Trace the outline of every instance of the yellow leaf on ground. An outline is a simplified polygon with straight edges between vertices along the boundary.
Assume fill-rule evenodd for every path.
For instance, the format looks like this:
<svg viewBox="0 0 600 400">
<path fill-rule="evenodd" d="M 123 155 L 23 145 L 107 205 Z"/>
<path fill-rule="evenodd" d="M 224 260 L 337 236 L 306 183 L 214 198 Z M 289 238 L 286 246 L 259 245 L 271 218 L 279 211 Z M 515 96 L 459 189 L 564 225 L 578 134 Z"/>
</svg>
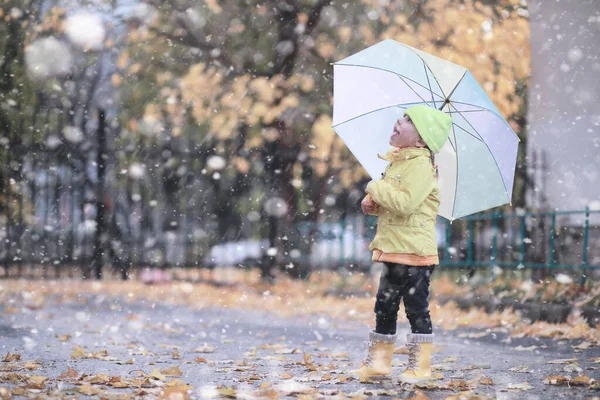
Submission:
<svg viewBox="0 0 600 400">
<path fill-rule="evenodd" d="M 317 369 L 313 362 L 312 356 L 306 353 L 304 353 L 304 364 L 309 370 L 316 371 Z"/>
<path fill-rule="evenodd" d="M 259 390 L 264 390 L 270 387 L 271 385 L 271 383 L 269 382 L 264 382 L 259 386 Z"/>
<path fill-rule="evenodd" d="M 217 390 L 220 395 L 227 398 L 233 398 L 233 399 L 237 398 L 237 396 L 236 389 L 232 387 L 224 387 L 222 388 L 218 388 Z"/>
<path fill-rule="evenodd" d="M 210 346 L 209 345 L 205 343 L 202 347 L 197 348 L 191 351 L 198 353 L 213 353 L 215 350 L 215 348 Z"/>
<path fill-rule="evenodd" d="M 508 384 L 507 389 L 516 390 L 521 390 L 525 391 L 526 390 L 530 390 L 534 388 L 527 382 L 522 382 L 524 383 L 516 384 Z"/>
<path fill-rule="evenodd" d="M 162 381 L 166 381 L 166 377 L 162 374 L 158 368 L 156 368 L 149 373 L 148 376 Z"/>
<path fill-rule="evenodd" d="M 67 365 L 68 371 L 63 373 L 64 374 L 59 375 L 57 379 L 66 379 L 77 378 L 79 375 L 76 371 L 68 366 Z"/>
<path fill-rule="evenodd" d="M 493 380 L 489 377 L 487 376 L 483 376 L 479 381 L 480 384 L 487 385 L 493 385 L 495 384 Z"/>
<path fill-rule="evenodd" d="M 275 400 L 279 399 L 279 394 L 276 390 L 271 388 L 272 389 L 262 390 L 260 391 L 255 394 L 256 398 L 265 399 Z"/>
<path fill-rule="evenodd" d="M 63 335 L 58 338 L 60 342 L 66 342 L 70 340 L 72 336 L 67 334 L 68 335 Z"/>
<path fill-rule="evenodd" d="M 544 383 L 546 384 L 553 385 L 564 385 L 568 384 L 570 379 L 568 377 L 562 376 L 549 376 L 544 379 Z"/>
<path fill-rule="evenodd" d="M 91 358 L 100 359 L 102 359 L 108 356 L 108 354 L 107 350 L 100 350 L 102 351 L 92 353 Z"/>
<path fill-rule="evenodd" d="M 524 347 L 519 345 L 515 348 L 514 349 L 514 350 L 519 351 L 533 351 L 537 349 L 538 347 L 534 345 L 528 347 Z"/>
<path fill-rule="evenodd" d="M 21 361 L 20 360 L 21 356 L 18 354 L 11 354 L 9 351 L 3 360 L 3 362 Z"/>
<path fill-rule="evenodd" d="M 571 385 L 576 386 L 588 386 L 593 381 L 591 378 L 584 375 L 580 375 L 576 377 L 570 382 Z"/>
<path fill-rule="evenodd" d="M 412 397 L 409 397 L 408 400 L 430 400 L 430 398 L 423 392 L 419 390 L 417 390 Z"/>
<path fill-rule="evenodd" d="M 88 383 L 85 383 L 79 387 L 79 392 L 84 395 L 93 396 L 98 394 L 102 391 L 100 389 L 92 386 Z"/>
<path fill-rule="evenodd" d="M 198 357 L 194 359 L 195 362 L 200 363 L 206 363 L 209 361 L 206 358 Z"/>
<path fill-rule="evenodd" d="M 179 400 L 186 400 L 190 397 L 189 396 L 187 392 L 188 389 L 187 389 L 183 387 L 171 387 L 164 389 L 161 393 L 158 399 Z"/>
<path fill-rule="evenodd" d="M 24 368 L 28 370 L 34 370 L 39 368 L 40 366 L 39 364 L 33 363 L 25 363 Z"/>
<path fill-rule="evenodd" d="M 87 357 L 87 355 L 84 349 L 83 349 L 79 346 L 75 346 L 71 355 L 71 358 L 83 358 Z"/>
<path fill-rule="evenodd" d="M 574 346 L 571 346 L 572 348 L 577 349 L 583 350 L 592 347 L 592 345 L 590 342 L 584 341 L 578 345 Z"/>
<path fill-rule="evenodd" d="M 45 383 L 48 379 L 47 377 L 43 376 L 30 376 L 27 381 L 27 385 L 29 388 L 42 389 L 45 387 Z"/>
<path fill-rule="evenodd" d="M 546 364 L 564 364 L 571 363 L 577 361 L 577 359 L 576 358 L 573 358 L 569 359 L 560 359 L 548 361 L 547 360 Z"/>
<path fill-rule="evenodd" d="M 291 379 L 293 376 L 287 373 L 282 373 L 280 376 L 280 378 L 285 379 Z"/>
<path fill-rule="evenodd" d="M 110 378 L 108 375 L 102 374 L 97 374 L 97 375 L 87 378 L 85 380 L 91 384 L 103 384 L 109 382 Z"/>
<path fill-rule="evenodd" d="M 180 370 L 178 366 L 174 366 L 176 367 L 171 367 L 160 372 L 166 376 L 182 376 L 183 374 L 181 370 Z"/>
</svg>

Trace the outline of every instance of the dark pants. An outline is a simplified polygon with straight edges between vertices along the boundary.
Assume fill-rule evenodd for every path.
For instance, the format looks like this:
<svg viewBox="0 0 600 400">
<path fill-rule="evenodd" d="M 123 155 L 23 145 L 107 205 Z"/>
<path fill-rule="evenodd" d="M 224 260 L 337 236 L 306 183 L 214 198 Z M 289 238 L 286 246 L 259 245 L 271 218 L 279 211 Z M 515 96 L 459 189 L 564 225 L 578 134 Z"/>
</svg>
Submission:
<svg viewBox="0 0 600 400">
<path fill-rule="evenodd" d="M 432 333 L 432 326 L 428 302 L 430 278 L 435 266 L 410 266 L 386 262 L 383 269 L 376 298 L 376 302 L 374 310 L 376 314 L 376 332 L 382 334 L 395 334 L 400 301 L 404 298 L 404 303 L 406 314 L 411 326 L 412 333 L 428 334 Z"/>
</svg>

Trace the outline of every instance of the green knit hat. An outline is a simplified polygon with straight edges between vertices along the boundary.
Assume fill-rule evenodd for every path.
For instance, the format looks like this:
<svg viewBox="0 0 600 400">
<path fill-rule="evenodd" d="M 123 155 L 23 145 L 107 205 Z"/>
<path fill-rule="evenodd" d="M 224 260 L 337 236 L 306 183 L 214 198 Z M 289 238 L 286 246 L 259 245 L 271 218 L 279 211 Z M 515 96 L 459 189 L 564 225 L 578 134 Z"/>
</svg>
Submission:
<svg viewBox="0 0 600 400">
<path fill-rule="evenodd" d="M 423 105 L 417 105 L 407 109 L 404 114 L 409 116 L 416 128 L 419 134 L 432 152 L 438 153 L 444 145 L 449 135 L 452 124 L 452 119 L 448 114 L 431 107 Z"/>
</svg>

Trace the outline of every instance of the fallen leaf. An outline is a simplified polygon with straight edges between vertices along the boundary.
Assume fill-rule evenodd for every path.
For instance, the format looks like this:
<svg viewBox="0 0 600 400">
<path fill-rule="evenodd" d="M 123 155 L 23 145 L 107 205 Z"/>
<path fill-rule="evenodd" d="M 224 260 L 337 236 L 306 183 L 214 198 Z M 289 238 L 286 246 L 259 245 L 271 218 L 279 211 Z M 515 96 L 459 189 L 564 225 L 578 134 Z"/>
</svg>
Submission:
<svg viewBox="0 0 600 400">
<path fill-rule="evenodd" d="M 593 363 L 600 363 L 600 357 L 595 357 L 593 358 L 588 359 Z"/>
<path fill-rule="evenodd" d="M 262 390 L 258 392 L 255 394 L 257 398 L 264 399 L 276 400 L 279 399 L 279 394 L 276 390 L 271 388 L 271 389 Z"/>
<path fill-rule="evenodd" d="M 507 389 L 514 390 L 521 390 L 525 391 L 526 390 L 530 390 L 534 388 L 527 382 L 522 382 L 524 383 L 516 384 L 511 384 L 513 383 L 508 384 Z"/>
<path fill-rule="evenodd" d="M 525 365 L 521 365 L 517 367 L 510 368 L 509 371 L 513 372 L 524 373 L 531 373 L 534 371 L 529 369 L 529 366 Z"/>
<path fill-rule="evenodd" d="M 293 376 L 287 373 L 282 373 L 281 375 L 280 373 L 280 378 L 283 379 L 291 379 Z"/>
<path fill-rule="evenodd" d="M 495 385 L 494 381 L 489 377 L 487 376 L 483 376 L 479 381 L 480 384 L 487 385 Z"/>
<path fill-rule="evenodd" d="M 63 373 L 64 374 L 59 375 L 57 379 L 74 379 L 78 377 L 79 375 L 76 371 L 68 366 L 67 365 L 68 371 Z"/>
<path fill-rule="evenodd" d="M 110 378 L 108 375 L 102 374 L 97 374 L 97 375 L 87 378 L 85 380 L 91 384 L 103 384 L 109 382 Z"/>
<path fill-rule="evenodd" d="M 227 398 L 233 398 L 233 399 L 237 398 L 237 396 L 236 389 L 232 387 L 224 387 L 222 388 L 218 388 L 217 390 L 220 395 Z"/>
<path fill-rule="evenodd" d="M 31 371 L 31 370 L 35 370 L 39 368 L 40 366 L 39 364 L 33 363 L 25 363 L 24 368 Z"/>
<path fill-rule="evenodd" d="M 553 385 L 564 385 L 568 384 L 570 380 L 568 377 L 562 376 L 549 376 L 544 379 L 544 383 L 546 384 Z"/>
<path fill-rule="evenodd" d="M 570 382 L 571 385 L 576 386 L 587 386 L 594 382 L 594 380 L 584 375 L 579 375 Z"/>
<path fill-rule="evenodd" d="M 172 354 L 172 358 L 175 359 L 179 359 L 181 358 L 181 354 L 176 350 L 174 350 Z"/>
<path fill-rule="evenodd" d="M 107 350 L 100 350 L 102 351 L 92 353 L 91 356 L 91 358 L 99 359 L 103 359 L 108 356 L 108 354 Z"/>
<path fill-rule="evenodd" d="M 188 389 L 182 386 L 178 387 L 170 387 L 163 390 L 160 395 L 158 399 L 179 400 L 187 400 L 189 397 L 188 392 L 187 394 Z"/>
<path fill-rule="evenodd" d="M 87 355 L 84 349 L 83 349 L 79 346 L 75 346 L 71 355 L 71 358 L 83 358 L 87 357 Z"/>
<path fill-rule="evenodd" d="M 113 381 L 109 383 L 110 386 L 114 388 L 127 388 L 131 386 L 128 382 L 124 382 L 124 381 L 119 380 L 117 381 Z"/>
<path fill-rule="evenodd" d="M 98 394 L 102 391 L 100 389 L 92 386 L 88 383 L 84 383 L 86 384 L 82 384 L 79 388 L 79 392 L 84 395 L 93 396 Z"/>
<path fill-rule="evenodd" d="M 42 389 L 45 387 L 45 383 L 48 379 L 47 377 L 43 376 L 30 376 L 27 381 L 27 387 L 37 389 Z"/>
<path fill-rule="evenodd" d="M 571 363 L 577 361 L 577 359 L 573 358 L 571 359 L 560 359 L 548 361 L 547 360 L 546 364 L 564 364 Z"/>
<path fill-rule="evenodd" d="M 195 362 L 200 363 L 206 363 L 209 361 L 206 358 L 198 357 L 194 359 Z"/>
<path fill-rule="evenodd" d="M 316 371 L 317 369 L 313 362 L 312 356 L 307 353 L 304 353 L 304 364 L 308 369 L 312 371 Z"/>
<path fill-rule="evenodd" d="M 534 345 L 527 347 L 519 346 L 515 348 L 514 349 L 514 350 L 519 351 L 533 351 L 537 349 L 538 347 Z"/>
<path fill-rule="evenodd" d="M 213 353 L 215 350 L 215 348 L 210 346 L 209 345 L 205 343 L 202 347 L 192 350 L 193 352 L 200 353 Z"/>
<path fill-rule="evenodd" d="M 449 357 L 441 361 L 443 363 L 453 363 L 457 361 L 459 359 L 455 356 L 451 356 L 453 357 Z"/>
<path fill-rule="evenodd" d="M 570 346 L 574 349 L 578 349 L 582 350 L 587 349 L 593 346 L 592 345 L 592 344 L 586 341 L 584 341 L 578 345 L 574 346 Z"/>
<path fill-rule="evenodd" d="M 430 400 L 430 398 L 423 392 L 419 390 L 417 390 L 412 397 L 409 397 L 408 400 Z"/>
<path fill-rule="evenodd" d="M 166 377 L 160 372 L 158 368 L 157 368 L 153 370 L 148 374 L 148 377 L 151 377 L 162 381 L 166 381 Z"/>
<path fill-rule="evenodd" d="M 68 335 L 63 335 L 58 337 L 59 341 L 64 342 L 66 342 L 70 340 L 72 336 L 67 334 Z"/>
<path fill-rule="evenodd" d="M 11 354 L 9 351 L 3 360 L 3 362 L 5 362 L 20 361 L 21 357 L 19 354 Z"/>
<path fill-rule="evenodd" d="M 166 376 L 182 376 L 183 374 L 181 370 L 180 370 L 178 366 L 174 366 L 176 367 L 171 367 L 160 372 Z"/>
</svg>

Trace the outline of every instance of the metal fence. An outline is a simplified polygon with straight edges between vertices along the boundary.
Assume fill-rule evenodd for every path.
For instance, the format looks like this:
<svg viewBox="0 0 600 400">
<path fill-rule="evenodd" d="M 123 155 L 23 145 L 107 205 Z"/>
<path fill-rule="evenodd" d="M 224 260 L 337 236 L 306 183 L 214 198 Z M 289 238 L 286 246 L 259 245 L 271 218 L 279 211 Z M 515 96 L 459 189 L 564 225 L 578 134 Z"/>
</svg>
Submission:
<svg viewBox="0 0 600 400">
<path fill-rule="evenodd" d="M 100 110 L 96 124 L 80 128 L 81 135 L 71 135 L 72 123 L 65 115 L 49 109 L 40 111 L 33 120 L 22 124 L 31 128 L 9 138 L 0 136 L 0 277 L 38 277 L 98 275 L 103 266 L 110 266 L 125 278 L 130 268 L 151 267 L 213 267 L 217 265 L 251 266 L 273 258 L 272 242 L 256 237 L 261 220 L 246 220 L 242 224 L 230 215 L 220 215 L 218 211 L 228 211 L 220 203 L 227 195 L 229 186 L 205 176 L 205 165 L 212 143 L 200 143 L 192 134 L 170 139 L 154 150 L 152 143 L 142 146 L 142 141 L 157 139 L 126 134 L 106 120 Z M 599 210 L 588 210 L 567 212 L 526 212 L 509 214 L 495 213 L 474 215 L 451 223 L 441 219 L 436 224 L 441 267 L 525 268 L 548 273 L 559 270 L 581 273 L 584 282 L 590 270 L 600 269 L 600 235 Z M 372 265 L 368 245 L 375 233 L 376 218 L 352 213 L 339 220 L 298 223 L 279 231 L 284 238 L 279 238 L 276 265 L 304 276 L 315 270 L 326 268 L 367 269 Z M 134 159 L 141 160 L 136 171 Z M 235 233 L 228 235 L 228 225 Z"/>
<path fill-rule="evenodd" d="M 497 268 L 536 269 L 540 276 L 547 276 L 559 270 L 580 274 L 582 283 L 586 281 L 589 270 L 600 270 L 600 224 L 597 219 L 592 223 L 593 216 L 600 216 L 600 211 L 587 209 L 582 211 L 501 213 L 497 212 L 473 215 L 451 223 L 440 217 L 436 225 L 440 266 L 446 268 Z M 308 263 L 312 269 L 329 267 L 366 268 L 371 264 L 371 253 L 368 249 L 368 244 L 375 234 L 377 218 L 356 216 L 337 223 L 301 224 L 297 228 L 306 236 L 311 229 L 317 231 L 309 253 L 298 258 L 301 263 Z"/>
</svg>

